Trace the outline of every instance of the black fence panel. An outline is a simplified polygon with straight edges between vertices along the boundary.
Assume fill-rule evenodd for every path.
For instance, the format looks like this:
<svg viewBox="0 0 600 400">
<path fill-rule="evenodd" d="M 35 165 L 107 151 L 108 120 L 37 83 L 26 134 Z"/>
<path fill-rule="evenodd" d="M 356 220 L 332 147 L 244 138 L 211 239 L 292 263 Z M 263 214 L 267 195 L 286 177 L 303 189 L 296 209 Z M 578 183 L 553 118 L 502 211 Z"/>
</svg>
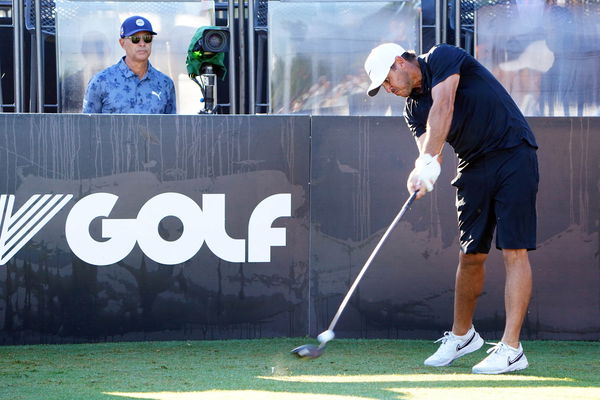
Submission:
<svg viewBox="0 0 600 400">
<path fill-rule="evenodd" d="M 252 118 L 241 116 L 208 117 L 198 116 L 168 116 L 0 115 L 0 159 L 4 168 L 0 180 L 3 226 L 1 242 L 3 259 L 0 268 L 0 344 L 126 340 L 246 338 L 302 335 L 307 331 L 308 287 L 308 221 L 309 119 L 297 117 Z M 42 227 L 29 241 L 19 228 L 19 210 L 31 210 L 31 228 Z M 48 194 L 45 207 L 43 198 L 26 204 L 38 194 Z M 12 257 L 5 257 L 22 243 L 23 247 Z M 44 214 L 57 212 L 44 224 Z"/>
<path fill-rule="evenodd" d="M 314 334 L 326 329 L 348 289 L 372 251 L 408 196 L 405 183 L 417 154 L 416 145 L 402 118 L 312 117 L 311 203 L 311 309 L 310 332 Z M 538 250 L 529 254 L 534 272 L 534 293 L 523 331 L 525 339 L 600 339 L 600 227 L 599 165 L 597 155 L 600 150 L 600 118 L 529 118 L 540 146 L 538 153 L 541 177 L 538 200 Z M 458 232 L 455 207 L 455 189 L 450 184 L 458 163 L 449 146 L 444 152 L 442 172 L 434 191 L 415 203 L 384 244 L 349 303 L 337 327 L 337 337 L 435 338 L 451 328 L 455 269 L 458 262 Z M 486 339 L 500 338 L 504 327 L 504 270 L 501 253 L 493 248 L 488 259 L 485 292 L 479 301 L 474 323 Z"/>
<path fill-rule="evenodd" d="M 407 197 L 405 181 L 418 152 L 402 118 L 395 117 L 50 115 L 0 114 L 0 344 L 172 339 L 208 339 L 314 335 L 326 329 L 349 286 Z M 600 203 L 599 186 L 600 118 L 531 118 L 530 123 L 538 139 L 541 180 L 538 201 L 538 250 L 530 253 L 534 274 L 534 293 L 523 331 L 525 339 L 600 339 Z M 379 252 L 336 327 L 337 337 L 434 338 L 451 326 L 454 276 L 458 252 L 454 189 L 450 184 L 457 162 L 448 148 L 436 190 L 414 204 Z M 504 326 L 504 269 L 500 252 L 492 250 L 487 266 L 486 291 L 480 300 L 475 323 L 486 339 L 498 338 Z"/>
</svg>

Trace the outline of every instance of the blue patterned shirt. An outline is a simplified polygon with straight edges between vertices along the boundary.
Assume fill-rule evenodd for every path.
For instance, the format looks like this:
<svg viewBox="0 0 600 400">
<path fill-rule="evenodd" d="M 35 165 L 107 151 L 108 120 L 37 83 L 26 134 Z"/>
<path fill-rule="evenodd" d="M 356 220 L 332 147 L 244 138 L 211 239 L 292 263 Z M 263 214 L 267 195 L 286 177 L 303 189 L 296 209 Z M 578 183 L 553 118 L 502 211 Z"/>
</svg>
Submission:
<svg viewBox="0 0 600 400">
<path fill-rule="evenodd" d="M 118 63 L 101 71 L 90 80 L 85 95 L 83 105 L 83 113 L 109 113 L 132 114 L 176 114 L 176 101 L 174 83 L 169 77 L 154 68 L 148 62 L 148 70 L 141 80 L 126 64 L 123 57 Z"/>
</svg>

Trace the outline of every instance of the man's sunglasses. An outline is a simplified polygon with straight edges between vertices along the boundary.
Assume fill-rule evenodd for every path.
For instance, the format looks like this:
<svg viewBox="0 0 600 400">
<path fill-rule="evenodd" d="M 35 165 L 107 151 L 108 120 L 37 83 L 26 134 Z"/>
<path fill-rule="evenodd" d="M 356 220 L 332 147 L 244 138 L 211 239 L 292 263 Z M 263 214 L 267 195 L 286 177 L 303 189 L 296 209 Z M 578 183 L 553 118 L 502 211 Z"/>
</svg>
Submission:
<svg viewBox="0 0 600 400">
<path fill-rule="evenodd" d="M 153 39 L 153 35 L 144 35 L 142 36 L 127 36 L 122 38 L 125 39 L 130 39 L 133 44 L 138 44 L 143 37 L 144 42 L 147 43 L 151 43 Z"/>
</svg>

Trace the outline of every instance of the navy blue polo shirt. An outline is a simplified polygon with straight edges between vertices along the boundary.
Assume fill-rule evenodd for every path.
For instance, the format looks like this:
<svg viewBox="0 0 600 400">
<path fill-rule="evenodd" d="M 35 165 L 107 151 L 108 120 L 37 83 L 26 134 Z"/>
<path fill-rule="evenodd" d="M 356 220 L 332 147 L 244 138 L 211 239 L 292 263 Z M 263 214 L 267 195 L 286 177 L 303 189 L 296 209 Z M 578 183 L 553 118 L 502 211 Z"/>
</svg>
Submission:
<svg viewBox="0 0 600 400">
<path fill-rule="evenodd" d="M 537 145 L 532 131 L 520 110 L 506 90 L 485 67 L 463 50 L 454 46 L 443 44 L 434 47 L 426 54 L 417 57 L 422 73 L 422 94 L 412 94 L 407 100 L 405 110 L 405 118 L 412 133 L 417 137 L 425 133 L 428 115 L 432 104 L 431 89 L 453 74 L 460 74 L 460 79 L 456 94 L 451 126 L 446 140 L 454 149 L 459 158 L 459 169 L 463 168 L 471 161 L 482 155 L 496 150 L 512 148 L 524 142 L 537 149 Z"/>
</svg>

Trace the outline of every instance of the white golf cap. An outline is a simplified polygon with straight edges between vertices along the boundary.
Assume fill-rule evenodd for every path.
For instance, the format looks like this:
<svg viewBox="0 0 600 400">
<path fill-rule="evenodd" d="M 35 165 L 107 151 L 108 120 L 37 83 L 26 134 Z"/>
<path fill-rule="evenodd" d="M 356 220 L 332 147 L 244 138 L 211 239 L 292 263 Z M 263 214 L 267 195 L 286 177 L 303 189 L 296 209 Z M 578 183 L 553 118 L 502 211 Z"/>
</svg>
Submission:
<svg viewBox="0 0 600 400">
<path fill-rule="evenodd" d="M 368 89 L 367 94 L 370 96 L 375 96 L 378 92 L 380 87 L 386 79 L 390 69 L 394 62 L 396 56 L 400 56 L 406 51 L 403 47 L 394 43 L 384 43 L 372 49 L 364 64 L 365 70 L 371 79 L 371 83 Z"/>
</svg>

